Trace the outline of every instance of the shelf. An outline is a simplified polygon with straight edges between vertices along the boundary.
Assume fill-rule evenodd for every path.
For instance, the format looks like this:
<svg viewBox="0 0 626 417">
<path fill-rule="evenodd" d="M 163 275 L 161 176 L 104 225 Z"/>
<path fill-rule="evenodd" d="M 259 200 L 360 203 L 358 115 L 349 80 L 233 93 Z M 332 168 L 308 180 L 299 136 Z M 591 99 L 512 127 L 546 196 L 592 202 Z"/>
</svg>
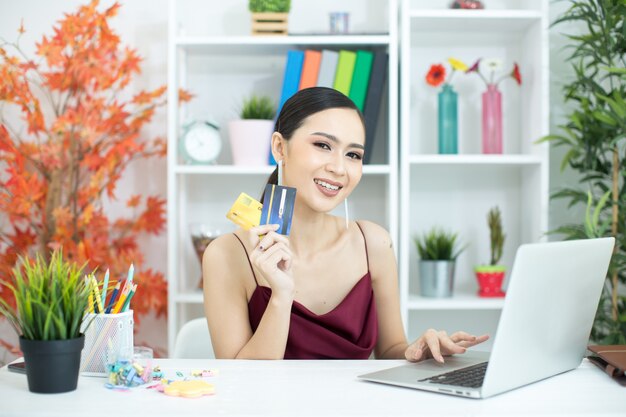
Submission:
<svg viewBox="0 0 626 417">
<path fill-rule="evenodd" d="M 411 25 L 416 31 L 438 31 L 445 32 L 449 31 L 460 32 L 516 32 L 524 30 L 529 26 L 542 20 L 542 14 L 540 11 L 526 10 L 479 10 L 475 11 L 457 10 L 414 10 L 410 11 Z"/>
<path fill-rule="evenodd" d="M 504 304 L 504 298 L 482 298 L 472 294 L 456 293 L 450 298 L 431 298 L 414 295 L 409 295 L 408 302 L 408 309 L 411 310 L 499 310 L 503 308 Z"/>
<path fill-rule="evenodd" d="M 177 165 L 175 168 L 175 173 L 179 174 L 202 175 L 270 175 L 275 168 L 274 166 L 245 166 L 223 165 Z M 363 175 L 388 175 L 392 169 L 387 165 L 365 165 L 363 168 Z"/>
<path fill-rule="evenodd" d="M 414 165 L 503 165 L 540 165 L 542 162 L 542 157 L 534 155 L 485 155 L 481 154 L 469 155 L 471 154 L 463 155 L 412 155 L 408 159 L 409 164 Z"/>
<path fill-rule="evenodd" d="M 193 52 L 231 52 L 235 49 L 239 52 L 258 54 L 264 54 L 281 46 L 286 48 L 294 46 L 327 46 L 331 47 L 358 46 L 368 47 L 373 46 L 388 46 L 391 39 L 389 35 L 311 35 L 307 36 L 298 35 L 294 36 L 220 36 L 198 37 L 180 37 L 176 39 L 175 43 L 178 48 Z"/>
</svg>

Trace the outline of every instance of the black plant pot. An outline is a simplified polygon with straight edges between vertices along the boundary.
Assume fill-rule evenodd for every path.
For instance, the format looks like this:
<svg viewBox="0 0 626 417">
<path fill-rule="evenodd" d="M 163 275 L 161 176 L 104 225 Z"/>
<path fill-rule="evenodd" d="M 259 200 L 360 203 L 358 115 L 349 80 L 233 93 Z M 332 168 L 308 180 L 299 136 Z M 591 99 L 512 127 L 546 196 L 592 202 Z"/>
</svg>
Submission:
<svg viewBox="0 0 626 417">
<path fill-rule="evenodd" d="M 20 346 L 24 355 L 29 391 L 37 393 L 60 393 L 76 390 L 80 366 L 81 352 L 84 346 L 85 337 L 82 335 L 76 339 L 43 341 L 39 340 L 30 340 L 20 337 Z"/>
</svg>

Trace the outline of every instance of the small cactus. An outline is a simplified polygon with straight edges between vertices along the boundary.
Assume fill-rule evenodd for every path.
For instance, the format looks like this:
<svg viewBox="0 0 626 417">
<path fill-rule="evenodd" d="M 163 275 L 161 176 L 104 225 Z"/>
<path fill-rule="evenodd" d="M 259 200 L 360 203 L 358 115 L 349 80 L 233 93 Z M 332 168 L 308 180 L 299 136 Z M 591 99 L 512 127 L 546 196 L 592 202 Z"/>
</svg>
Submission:
<svg viewBox="0 0 626 417">
<path fill-rule="evenodd" d="M 488 212 L 487 220 L 490 231 L 490 236 L 491 258 L 490 265 L 497 265 L 502 256 L 503 248 L 506 236 L 503 232 L 501 217 L 501 213 L 497 205 Z"/>
</svg>

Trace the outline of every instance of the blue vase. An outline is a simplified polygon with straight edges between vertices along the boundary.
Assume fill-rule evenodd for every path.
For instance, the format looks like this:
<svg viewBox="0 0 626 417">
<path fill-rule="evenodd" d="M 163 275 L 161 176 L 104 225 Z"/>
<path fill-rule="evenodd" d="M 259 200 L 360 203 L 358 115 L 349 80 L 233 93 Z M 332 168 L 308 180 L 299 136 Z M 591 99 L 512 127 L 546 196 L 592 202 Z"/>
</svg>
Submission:
<svg viewBox="0 0 626 417">
<path fill-rule="evenodd" d="M 438 128 L 439 154 L 458 154 L 458 115 L 457 94 L 449 84 L 444 84 L 438 96 Z"/>
</svg>

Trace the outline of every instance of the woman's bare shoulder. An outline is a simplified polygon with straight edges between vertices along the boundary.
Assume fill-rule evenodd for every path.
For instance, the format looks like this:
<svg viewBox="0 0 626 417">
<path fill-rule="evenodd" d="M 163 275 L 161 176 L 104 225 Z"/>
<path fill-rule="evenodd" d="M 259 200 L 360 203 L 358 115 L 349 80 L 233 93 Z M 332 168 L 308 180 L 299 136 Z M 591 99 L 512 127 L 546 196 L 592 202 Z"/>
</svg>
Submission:
<svg viewBox="0 0 626 417">
<path fill-rule="evenodd" d="M 373 254 L 393 250 L 393 243 L 389 232 L 383 227 L 373 222 L 359 219 L 358 224 L 361 228 L 365 237 L 369 252 Z"/>
<path fill-rule="evenodd" d="M 245 243 L 245 239 L 239 231 L 222 235 L 221 235 L 209 244 L 203 255 L 203 264 L 213 264 L 217 263 L 223 267 L 219 269 L 227 268 L 230 269 L 238 269 L 246 257 L 241 242 Z"/>
</svg>

